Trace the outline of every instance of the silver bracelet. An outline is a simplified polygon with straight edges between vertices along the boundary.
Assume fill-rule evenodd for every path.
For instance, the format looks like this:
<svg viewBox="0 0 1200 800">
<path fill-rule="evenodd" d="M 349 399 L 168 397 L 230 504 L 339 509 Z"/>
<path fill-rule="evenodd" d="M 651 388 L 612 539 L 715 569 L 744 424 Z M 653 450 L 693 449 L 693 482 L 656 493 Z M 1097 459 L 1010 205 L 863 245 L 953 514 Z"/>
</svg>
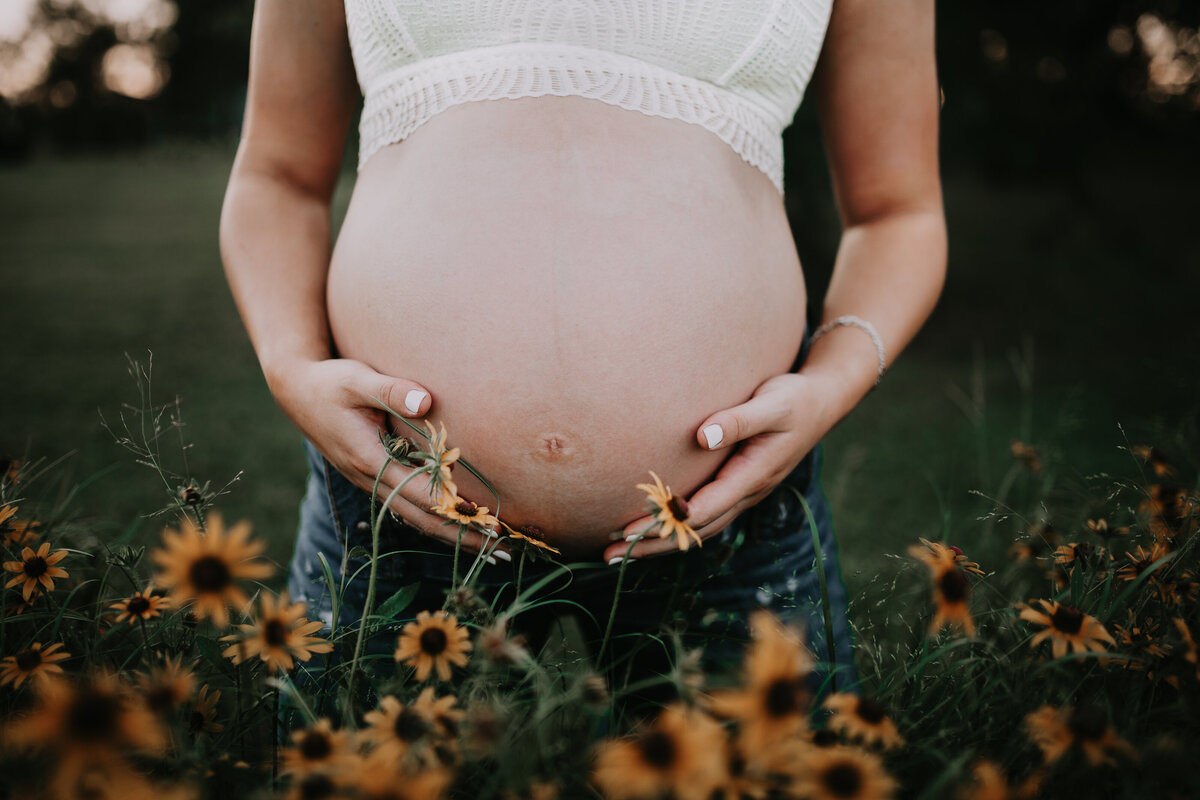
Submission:
<svg viewBox="0 0 1200 800">
<path fill-rule="evenodd" d="M 886 356 L 883 342 L 878 332 L 872 324 L 854 315 L 843 315 L 821 325 L 813 334 L 810 341 L 810 347 L 823 335 L 836 327 L 845 326 L 856 327 L 864 331 L 870 336 L 875 347 L 879 362 L 877 379 L 874 386 L 878 386 L 886 371 Z"/>
</svg>

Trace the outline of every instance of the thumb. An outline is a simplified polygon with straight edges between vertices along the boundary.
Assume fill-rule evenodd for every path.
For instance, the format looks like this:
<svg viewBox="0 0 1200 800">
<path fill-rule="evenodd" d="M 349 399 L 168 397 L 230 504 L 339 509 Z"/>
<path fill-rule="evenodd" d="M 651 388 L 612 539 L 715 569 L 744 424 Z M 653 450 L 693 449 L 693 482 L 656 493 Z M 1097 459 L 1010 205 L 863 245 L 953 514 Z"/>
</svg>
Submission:
<svg viewBox="0 0 1200 800">
<path fill-rule="evenodd" d="M 761 394 L 740 405 L 717 412 L 702 422 L 697 431 L 697 442 L 707 450 L 715 450 L 731 446 L 746 439 L 765 432 L 778 429 L 788 411 L 774 394 Z"/>
<path fill-rule="evenodd" d="M 427 414 L 433 402 L 429 391 L 419 384 L 407 379 L 388 376 L 377 372 L 364 365 L 364 369 L 357 382 L 359 392 L 369 400 L 371 406 L 388 410 L 398 415 L 408 417 L 420 417 Z"/>
</svg>

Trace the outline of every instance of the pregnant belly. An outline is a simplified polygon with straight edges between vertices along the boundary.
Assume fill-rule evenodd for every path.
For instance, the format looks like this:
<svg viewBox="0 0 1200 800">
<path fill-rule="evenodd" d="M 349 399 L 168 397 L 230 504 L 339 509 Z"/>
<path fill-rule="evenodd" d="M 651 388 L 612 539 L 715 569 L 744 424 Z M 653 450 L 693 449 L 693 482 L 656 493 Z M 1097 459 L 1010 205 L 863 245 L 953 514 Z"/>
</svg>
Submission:
<svg viewBox="0 0 1200 800">
<path fill-rule="evenodd" d="M 449 442 L 491 482 L 499 496 L 498 513 L 509 525 L 535 524 L 571 558 L 597 558 L 611 536 L 644 512 L 645 494 L 634 487 L 653 470 L 685 497 L 714 474 L 728 451 L 709 452 L 697 444 L 694 432 L 709 414 L 745 401 L 763 380 L 791 368 L 804 328 L 804 283 L 782 205 L 772 183 L 712 134 L 694 125 L 637 114 L 578 97 L 468 103 L 439 114 L 405 141 L 376 152 L 360 174 L 332 257 L 327 310 L 339 354 L 364 361 L 380 372 L 418 381 L 434 395 L 430 418 L 445 423 Z M 497 499 L 463 469 L 454 470 L 462 496 L 496 510 Z"/>
</svg>

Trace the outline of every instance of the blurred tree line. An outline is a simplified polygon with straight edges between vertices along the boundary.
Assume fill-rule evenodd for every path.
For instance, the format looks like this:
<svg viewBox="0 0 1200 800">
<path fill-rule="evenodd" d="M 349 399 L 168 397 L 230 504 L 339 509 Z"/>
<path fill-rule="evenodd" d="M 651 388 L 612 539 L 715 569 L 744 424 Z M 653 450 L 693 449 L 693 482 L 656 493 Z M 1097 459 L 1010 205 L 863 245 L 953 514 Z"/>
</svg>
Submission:
<svg viewBox="0 0 1200 800">
<path fill-rule="evenodd" d="M 942 95 L 942 151 L 946 165 L 968 162 L 998 180 L 1072 172 L 1101 158 L 1114 145 L 1188 146 L 1200 132 L 1200 3 L 1183 0 L 1064 0 L 1060 2 L 943 2 L 938 3 L 937 49 Z M 237 135 L 244 101 L 252 5 L 251 0 L 157 0 L 174 11 L 170 24 L 157 28 L 107 19 L 102 0 L 38 0 L 26 37 L 52 34 L 49 55 L 32 86 L 0 97 L 0 157 L 14 161 L 37 151 L 139 145 L 170 137 L 233 140 Z M 789 151 L 804 151 L 819 139 L 811 104 L 806 104 L 787 135 Z M 0 43 L 0 73 L 13 68 L 21 53 L 21 42 Z M 151 71 L 150 82 L 122 88 L 119 69 Z M 137 40 L 123 62 L 113 54 L 132 37 Z M 795 170 L 808 169 L 803 163 L 789 161 Z"/>
</svg>

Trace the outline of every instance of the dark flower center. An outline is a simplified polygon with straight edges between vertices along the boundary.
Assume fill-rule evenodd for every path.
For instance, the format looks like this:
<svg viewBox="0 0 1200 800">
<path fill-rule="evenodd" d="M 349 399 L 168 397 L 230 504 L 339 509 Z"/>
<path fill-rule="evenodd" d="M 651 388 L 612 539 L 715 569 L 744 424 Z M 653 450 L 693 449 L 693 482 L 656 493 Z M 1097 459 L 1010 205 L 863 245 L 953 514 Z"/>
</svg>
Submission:
<svg viewBox="0 0 1200 800">
<path fill-rule="evenodd" d="M 27 577 L 32 578 L 39 578 L 47 571 L 48 565 L 44 558 L 39 556 L 35 556 L 24 562 L 24 572 Z"/>
<path fill-rule="evenodd" d="M 428 728 L 426 721 L 416 712 L 406 707 L 398 715 L 394 724 L 394 731 L 397 737 L 403 741 L 410 742 L 417 741 L 427 732 Z"/>
<path fill-rule="evenodd" d="M 960 557 L 964 555 L 964 551 L 960 548 L 956 546 L 952 545 L 947 545 L 947 549 L 954 553 L 956 557 Z"/>
<path fill-rule="evenodd" d="M 1074 709 L 1071 713 L 1068 720 L 1068 726 L 1077 739 L 1084 741 L 1098 741 L 1103 737 L 1107 727 L 1107 721 L 1101 709 L 1095 705 L 1089 704 Z"/>
<path fill-rule="evenodd" d="M 277 619 L 268 619 L 262 627 L 264 641 L 270 646 L 277 647 L 283 647 L 287 642 L 288 627 L 281 621 Z"/>
<path fill-rule="evenodd" d="M 1148 569 L 1153 562 L 1149 560 L 1141 560 L 1134 563 L 1133 566 L 1136 575 L 1141 575 L 1141 573 Z"/>
<path fill-rule="evenodd" d="M 676 494 L 672 494 L 667 503 L 667 508 L 675 519 L 679 521 L 684 521 L 688 518 L 689 512 L 688 505 L 685 500 Z"/>
<path fill-rule="evenodd" d="M 198 505 L 203 498 L 201 493 L 198 488 L 190 486 L 185 488 L 182 494 L 182 499 L 189 505 Z"/>
<path fill-rule="evenodd" d="M 825 728 L 814 731 L 812 737 L 812 742 L 814 746 L 824 748 L 831 747 L 838 743 L 839 737 L 837 733 L 831 729 Z"/>
<path fill-rule="evenodd" d="M 313 761 L 321 760 L 329 756 L 332 751 L 331 743 L 328 737 L 319 731 L 308 731 L 301 740 L 299 750 L 306 760 Z"/>
<path fill-rule="evenodd" d="M 40 651 L 31 648 L 20 652 L 16 657 L 16 666 L 23 672 L 29 672 L 40 666 L 43 660 Z"/>
<path fill-rule="evenodd" d="M 136 595 L 126 603 L 126 611 L 130 614 L 136 616 L 141 616 L 147 613 L 150 609 L 150 603 L 148 599 L 140 595 Z"/>
<path fill-rule="evenodd" d="M 175 695 L 171 688 L 165 685 L 156 685 L 146 692 L 144 696 L 147 707 L 152 711 L 157 713 L 161 713 L 168 710 L 174 705 Z"/>
<path fill-rule="evenodd" d="M 329 777 L 323 774 L 315 773 L 305 777 L 299 786 L 299 793 L 302 800 L 324 800 L 334 795 L 335 786 Z"/>
<path fill-rule="evenodd" d="M 70 705 L 66 718 L 67 731 L 72 738 L 82 741 L 98 741 L 108 739 L 116 733 L 118 717 L 121 711 L 121 703 L 119 697 L 110 693 L 89 688 L 82 690 Z"/>
<path fill-rule="evenodd" d="M 804 687 L 799 678 L 781 678 L 771 683 L 765 694 L 765 705 L 768 715 L 774 717 L 784 717 L 796 713 L 801 710 L 804 693 Z"/>
<path fill-rule="evenodd" d="M 467 500 L 460 500 L 455 506 L 455 511 L 459 514 L 466 517 L 471 517 L 475 516 L 478 510 L 478 506 L 472 502 Z"/>
<path fill-rule="evenodd" d="M 429 628 L 421 633 L 419 643 L 421 650 L 428 655 L 435 656 L 439 655 L 445 651 L 447 644 L 447 637 L 445 631 L 440 628 Z"/>
<path fill-rule="evenodd" d="M 201 710 L 193 710 L 189 717 L 189 731 L 193 733 L 197 733 L 204 729 L 207 719 L 206 715 Z"/>
<path fill-rule="evenodd" d="M 223 559 L 211 555 L 199 558 L 191 566 L 189 573 L 189 579 L 199 593 L 220 593 L 230 585 L 232 578 L 231 571 Z"/>
<path fill-rule="evenodd" d="M 872 698 L 862 697 L 857 704 L 856 715 L 864 721 L 872 725 L 876 725 L 883 721 L 886 716 L 886 710 L 882 704 Z"/>
<path fill-rule="evenodd" d="M 676 755 L 676 747 L 671 737 L 660 731 L 652 731 L 641 738 L 640 748 L 644 761 L 652 767 L 661 770 L 666 770 L 674 762 Z"/>
<path fill-rule="evenodd" d="M 834 765 L 825 771 L 822 776 L 823 782 L 825 786 L 834 797 L 856 797 L 862 788 L 863 778 L 861 771 L 854 763 L 842 762 Z"/>
<path fill-rule="evenodd" d="M 532 538 L 540 540 L 544 538 L 544 533 L 538 526 L 532 525 L 524 525 L 516 530 L 521 533 Z"/>
<path fill-rule="evenodd" d="M 957 568 L 950 568 L 945 571 L 938 581 L 938 589 L 946 602 L 955 604 L 964 602 L 967 596 L 969 585 L 961 570 Z"/>
<path fill-rule="evenodd" d="M 1051 621 L 1054 628 L 1059 631 L 1066 634 L 1071 635 L 1077 634 L 1081 629 L 1083 620 L 1083 616 L 1082 612 L 1069 606 L 1064 605 L 1060 605 L 1051 616 Z"/>
</svg>

